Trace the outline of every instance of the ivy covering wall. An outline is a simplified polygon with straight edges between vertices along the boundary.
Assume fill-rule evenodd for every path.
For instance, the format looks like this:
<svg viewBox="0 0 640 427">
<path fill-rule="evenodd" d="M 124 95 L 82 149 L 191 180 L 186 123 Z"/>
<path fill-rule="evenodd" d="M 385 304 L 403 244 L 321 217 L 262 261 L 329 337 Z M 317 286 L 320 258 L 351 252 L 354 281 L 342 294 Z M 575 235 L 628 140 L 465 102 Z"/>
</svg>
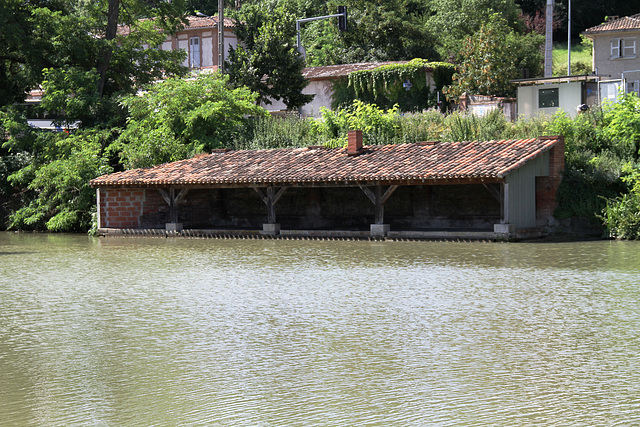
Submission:
<svg viewBox="0 0 640 427">
<path fill-rule="evenodd" d="M 453 64 L 441 62 L 432 62 L 422 59 L 414 59 L 406 63 L 384 65 L 372 70 L 356 71 L 334 82 L 334 92 L 332 108 L 336 109 L 351 105 L 354 100 L 359 100 L 367 103 L 374 104 L 383 109 L 388 109 L 397 104 L 400 111 L 419 111 L 436 106 L 437 100 L 437 91 L 441 91 L 443 86 L 451 84 L 455 68 Z M 431 90 L 432 82 L 436 86 L 436 91 Z"/>
</svg>

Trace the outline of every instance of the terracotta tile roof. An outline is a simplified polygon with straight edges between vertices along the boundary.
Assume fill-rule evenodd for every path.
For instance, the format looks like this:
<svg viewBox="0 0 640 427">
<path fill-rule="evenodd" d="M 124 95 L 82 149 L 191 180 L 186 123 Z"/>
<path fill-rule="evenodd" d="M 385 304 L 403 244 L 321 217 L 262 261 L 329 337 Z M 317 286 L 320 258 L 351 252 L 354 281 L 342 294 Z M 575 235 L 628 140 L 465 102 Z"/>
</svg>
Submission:
<svg viewBox="0 0 640 427">
<path fill-rule="evenodd" d="M 217 15 L 210 17 L 206 17 L 190 16 L 186 17 L 189 25 L 185 25 L 183 29 L 179 29 L 177 32 L 185 31 L 191 29 L 197 29 L 214 27 L 217 28 Z M 117 31 L 118 35 L 125 36 L 130 33 L 130 26 L 119 26 Z M 235 21 L 228 17 L 224 17 L 224 24 L 225 28 L 231 28 L 235 27 Z"/>
<path fill-rule="evenodd" d="M 370 62 L 324 66 L 312 67 L 308 67 L 303 70 L 303 76 L 307 79 L 313 79 L 318 80 L 336 78 L 341 76 L 345 76 L 355 71 L 372 70 L 384 65 L 397 64 L 403 64 L 409 61 L 390 61 L 388 62 Z"/>
<path fill-rule="evenodd" d="M 592 27 L 584 31 L 584 34 L 595 34 L 605 32 L 621 31 L 632 30 L 640 30 L 640 13 L 630 16 L 624 17 L 617 19 L 611 20 L 597 26 Z"/>
<path fill-rule="evenodd" d="M 218 22 L 217 15 L 210 17 L 187 16 L 187 19 L 190 24 L 184 28 L 186 29 L 202 28 L 211 27 L 217 27 Z M 235 21 L 225 16 L 224 19 L 224 24 L 225 28 L 231 28 L 235 27 Z"/>
<path fill-rule="evenodd" d="M 499 179 L 554 146 L 558 139 L 530 139 L 491 141 L 419 143 L 397 145 L 365 146 L 363 152 L 356 156 L 348 156 L 345 148 L 328 149 L 321 147 L 287 149 L 223 151 L 148 168 L 124 171 L 99 177 L 89 182 L 93 187 L 116 186 L 132 186 L 203 185 L 222 186 L 226 185 L 313 184 L 344 184 L 365 181 L 413 181 L 417 183 L 427 180 L 435 181 L 457 179 Z"/>
</svg>

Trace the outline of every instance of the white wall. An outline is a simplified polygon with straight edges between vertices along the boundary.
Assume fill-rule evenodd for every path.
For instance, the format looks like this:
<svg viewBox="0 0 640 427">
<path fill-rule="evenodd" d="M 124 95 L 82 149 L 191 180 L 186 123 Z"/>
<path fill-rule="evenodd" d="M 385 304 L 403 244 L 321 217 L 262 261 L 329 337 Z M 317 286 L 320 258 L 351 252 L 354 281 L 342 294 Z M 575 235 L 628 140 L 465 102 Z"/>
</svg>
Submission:
<svg viewBox="0 0 640 427">
<path fill-rule="evenodd" d="M 202 57 L 202 67 L 208 67 L 214 65 L 213 52 L 213 36 L 212 31 L 206 31 L 202 33 L 201 41 Z M 217 58 L 216 63 L 217 65 Z"/>
<path fill-rule="evenodd" d="M 541 115 L 552 115 L 562 109 L 572 117 L 577 116 L 577 107 L 583 103 L 582 96 L 582 82 L 565 82 L 567 83 L 545 84 L 526 86 L 519 86 L 517 90 L 517 105 L 519 117 L 529 118 Z M 539 89 L 552 89 L 558 87 L 559 105 L 556 107 L 539 108 Z"/>
<path fill-rule="evenodd" d="M 331 110 L 331 104 L 333 92 L 331 80 L 317 80 L 315 81 L 311 81 L 302 91 L 303 94 L 311 94 L 315 95 L 312 101 L 301 108 L 300 113 L 305 117 L 321 117 L 320 107 L 325 107 Z M 272 105 L 260 104 L 266 109 L 273 112 L 282 111 L 286 110 L 286 105 L 281 101 L 272 101 Z"/>
<path fill-rule="evenodd" d="M 186 34 L 179 34 L 178 37 L 178 49 L 181 49 L 187 52 L 187 54 L 185 59 L 182 64 L 184 66 L 189 67 L 190 62 L 189 59 L 189 44 L 188 35 Z"/>
</svg>

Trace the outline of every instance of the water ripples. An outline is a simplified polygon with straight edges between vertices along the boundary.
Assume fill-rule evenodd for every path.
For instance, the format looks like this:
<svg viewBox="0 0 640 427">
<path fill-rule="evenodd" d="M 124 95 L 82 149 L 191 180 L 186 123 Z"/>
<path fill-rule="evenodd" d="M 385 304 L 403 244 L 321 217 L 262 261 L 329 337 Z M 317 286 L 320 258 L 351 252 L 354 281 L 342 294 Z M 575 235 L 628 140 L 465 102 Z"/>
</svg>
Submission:
<svg viewBox="0 0 640 427">
<path fill-rule="evenodd" d="M 104 425 L 335 426 L 631 425 L 640 423 L 640 315 L 637 309 L 640 285 L 637 245 L 626 242 L 514 245 L 475 243 L 236 241 L 212 241 L 157 239 L 89 239 L 72 236 L 22 236 L 17 240 L 0 235 L 0 253 L 4 253 L 0 289 L 0 425 Z"/>
</svg>

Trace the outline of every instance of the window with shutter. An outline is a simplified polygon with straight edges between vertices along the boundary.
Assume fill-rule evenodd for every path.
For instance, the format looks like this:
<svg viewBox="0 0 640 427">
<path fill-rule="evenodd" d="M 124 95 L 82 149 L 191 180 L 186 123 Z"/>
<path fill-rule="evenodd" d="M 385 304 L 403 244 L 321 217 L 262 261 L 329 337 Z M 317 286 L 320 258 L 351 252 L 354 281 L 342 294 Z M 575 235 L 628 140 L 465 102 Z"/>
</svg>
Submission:
<svg viewBox="0 0 640 427">
<path fill-rule="evenodd" d="M 200 55 L 200 50 L 199 37 L 191 37 L 190 40 L 190 66 L 193 68 L 198 68 L 201 66 Z"/>
<path fill-rule="evenodd" d="M 618 38 L 616 38 L 611 40 L 611 58 L 619 58 L 620 56 L 620 41 L 622 41 Z"/>
</svg>

